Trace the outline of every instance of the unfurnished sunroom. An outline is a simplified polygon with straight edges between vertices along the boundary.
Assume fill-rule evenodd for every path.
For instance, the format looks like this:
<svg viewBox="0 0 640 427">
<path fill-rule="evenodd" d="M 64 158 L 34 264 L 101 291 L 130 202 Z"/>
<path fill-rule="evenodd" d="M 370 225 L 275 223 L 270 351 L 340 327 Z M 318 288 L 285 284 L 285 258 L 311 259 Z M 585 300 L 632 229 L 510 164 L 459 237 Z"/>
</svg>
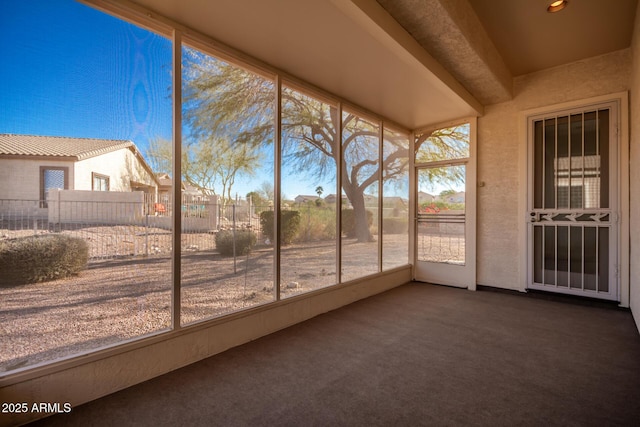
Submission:
<svg viewBox="0 0 640 427">
<path fill-rule="evenodd" d="M 1 72 L 5 118 L 0 119 L 1 133 L 134 141 L 154 175 L 172 178 L 170 219 L 157 226 L 157 214 L 115 227 L 98 223 L 42 224 L 29 221 L 28 211 L 0 216 L 1 247 L 17 240 L 62 234 L 88 242 L 88 264 L 79 274 L 51 281 L 0 287 L 4 347 L 0 362 L 0 390 L 18 399 L 84 403 L 345 305 L 414 280 L 476 290 L 479 285 L 521 292 L 538 291 L 609 301 L 631 311 L 640 326 L 640 267 L 629 249 L 638 243 L 637 141 L 640 88 L 640 27 L 636 22 L 637 1 L 621 1 L 615 11 L 600 1 L 570 1 L 565 9 L 551 14 L 546 1 L 400 1 L 372 0 L 207 2 L 139 0 L 35 1 L 13 3 L 0 33 L 12 42 L 6 51 L 12 65 Z M 186 223 L 215 214 L 215 230 L 191 230 Z M 194 202 L 184 200 L 182 181 L 198 192 Z M 102 209 L 94 200 L 81 209 Z M 598 32 L 585 23 L 598 19 Z M 76 385 L 62 390 L 55 385 L 69 382 Z"/>
</svg>

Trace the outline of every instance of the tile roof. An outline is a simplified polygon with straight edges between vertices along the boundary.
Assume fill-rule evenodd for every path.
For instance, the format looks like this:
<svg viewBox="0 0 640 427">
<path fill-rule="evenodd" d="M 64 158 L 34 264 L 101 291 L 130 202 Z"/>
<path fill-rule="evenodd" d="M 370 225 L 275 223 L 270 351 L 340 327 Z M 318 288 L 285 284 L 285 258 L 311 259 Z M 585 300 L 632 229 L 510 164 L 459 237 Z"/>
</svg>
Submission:
<svg viewBox="0 0 640 427">
<path fill-rule="evenodd" d="M 6 134 L 0 134 L 0 155 L 33 156 L 45 156 L 67 158 L 72 158 L 75 160 L 81 160 L 93 157 L 120 149 L 136 146 L 131 141 L 62 137 L 41 136 Z"/>
</svg>

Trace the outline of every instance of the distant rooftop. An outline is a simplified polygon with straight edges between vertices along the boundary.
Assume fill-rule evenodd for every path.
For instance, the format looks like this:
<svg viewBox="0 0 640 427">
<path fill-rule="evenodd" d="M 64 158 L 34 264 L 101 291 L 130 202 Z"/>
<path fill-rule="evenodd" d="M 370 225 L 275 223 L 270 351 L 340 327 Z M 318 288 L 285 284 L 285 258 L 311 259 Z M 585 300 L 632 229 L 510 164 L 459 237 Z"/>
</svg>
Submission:
<svg viewBox="0 0 640 427">
<path fill-rule="evenodd" d="M 115 140 L 80 138 L 24 135 L 6 134 L 0 134 L 0 156 L 6 155 L 14 156 L 52 157 L 65 158 L 75 160 L 82 160 L 125 148 L 133 147 L 135 152 L 135 146 L 133 142 L 124 140 Z"/>
</svg>

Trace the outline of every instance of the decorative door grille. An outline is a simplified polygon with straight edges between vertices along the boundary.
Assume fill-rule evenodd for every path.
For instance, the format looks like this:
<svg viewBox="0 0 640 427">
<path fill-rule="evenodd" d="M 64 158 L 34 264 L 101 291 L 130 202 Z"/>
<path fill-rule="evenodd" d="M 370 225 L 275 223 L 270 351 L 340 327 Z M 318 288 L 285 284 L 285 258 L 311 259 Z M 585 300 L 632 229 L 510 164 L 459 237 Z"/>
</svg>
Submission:
<svg viewBox="0 0 640 427">
<path fill-rule="evenodd" d="M 532 255 L 529 287 L 554 291 L 612 299 L 617 297 L 611 282 L 616 280 L 612 255 L 614 231 L 617 218 L 612 208 L 610 185 L 610 132 L 611 112 L 609 108 L 594 110 L 542 118 L 533 120 L 533 171 L 532 208 L 530 212 L 530 244 Z"/>
</svg>

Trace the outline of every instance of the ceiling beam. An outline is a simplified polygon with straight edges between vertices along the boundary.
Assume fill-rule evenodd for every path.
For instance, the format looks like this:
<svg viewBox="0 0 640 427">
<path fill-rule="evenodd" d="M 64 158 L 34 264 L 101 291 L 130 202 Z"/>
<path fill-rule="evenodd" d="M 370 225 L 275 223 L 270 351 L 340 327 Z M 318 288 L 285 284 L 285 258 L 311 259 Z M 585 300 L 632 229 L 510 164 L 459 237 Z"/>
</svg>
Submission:
<svg viewBox="0 0 640 427">
<path fill-rule="evenodd" d="M 513 76 L 484 28 L 480 20 L 467 0 L 376 0 L 414 39 L 418 44 L 437 60 L 444 68 L 484 105 L 507 101 L 513 97 Z"/>
</svg>

